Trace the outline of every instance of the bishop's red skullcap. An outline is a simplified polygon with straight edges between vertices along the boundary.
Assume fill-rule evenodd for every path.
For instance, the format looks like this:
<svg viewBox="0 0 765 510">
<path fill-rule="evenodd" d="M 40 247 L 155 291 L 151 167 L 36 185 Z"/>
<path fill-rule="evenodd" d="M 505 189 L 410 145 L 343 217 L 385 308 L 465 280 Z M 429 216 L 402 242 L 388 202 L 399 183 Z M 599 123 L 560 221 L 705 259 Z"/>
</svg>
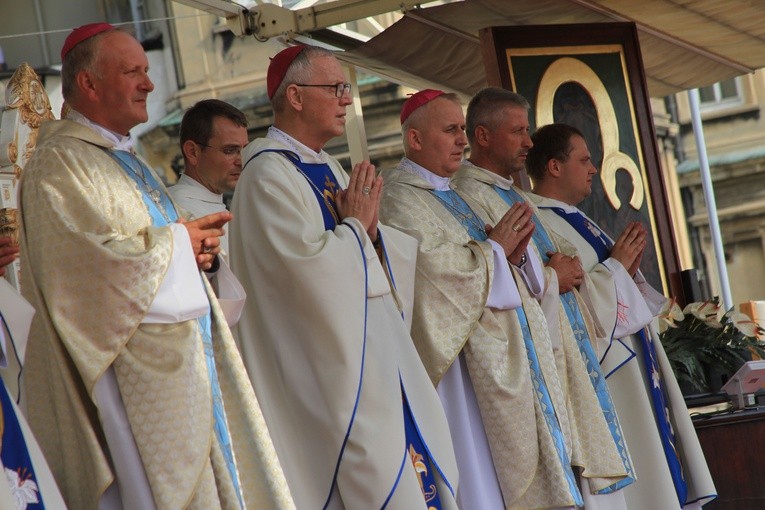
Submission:
<svg viewBox="0 0 765 510">
<path fill-rule="evenodd" d="M 103 32 L 115 29 L 115 27 L 107 23 L 100 22 L 84 25 L 74 29 L 66 38 L 61 51 L 61 57 L 62 61 L 67 54 L 79 43 Z"/>
<path fill-rule="evenodd" d="M 445 93 L 441 90 L 429 89 L 425 89 L 410 96 L 403 105 L 400 116 L 400 121 L 402 125 L 411 114 L 417 109 Z"/>
<path fill-rule="evenodd" d="M 269 66 L 267 72 L 267 90 L 268 98 L 272 99 L 275 93 L 281 84 L 285 76 L 288 69 L 294 60 L 307 46 L 305 45 L 297 45 L 286 48 L 270 59 Z"/>
</svg>

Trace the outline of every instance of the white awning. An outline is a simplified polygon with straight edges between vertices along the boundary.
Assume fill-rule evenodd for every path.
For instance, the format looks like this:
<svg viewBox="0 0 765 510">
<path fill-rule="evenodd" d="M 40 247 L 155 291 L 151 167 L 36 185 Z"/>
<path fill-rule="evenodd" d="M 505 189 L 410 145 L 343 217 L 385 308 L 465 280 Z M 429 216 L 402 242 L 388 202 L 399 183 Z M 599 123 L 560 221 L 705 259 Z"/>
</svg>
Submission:
<svg viewBox="0 0 765 510">
<path fill-rule="evenodd" d="M 613 22 L 634 21 L 637 25 L 643 61 L 650 95 L 656 97 L 710 84 L 765 67 L 765 2 L 738 0 L 465 0 L 406 12 L 403 18 L 367 42 L 341 54 L 340 58 L 392 80 L 418 86 L 429 84 L 471 96 L 487 84 L 478 36 L 480 28 L 495 26 Z"/>
</svg>

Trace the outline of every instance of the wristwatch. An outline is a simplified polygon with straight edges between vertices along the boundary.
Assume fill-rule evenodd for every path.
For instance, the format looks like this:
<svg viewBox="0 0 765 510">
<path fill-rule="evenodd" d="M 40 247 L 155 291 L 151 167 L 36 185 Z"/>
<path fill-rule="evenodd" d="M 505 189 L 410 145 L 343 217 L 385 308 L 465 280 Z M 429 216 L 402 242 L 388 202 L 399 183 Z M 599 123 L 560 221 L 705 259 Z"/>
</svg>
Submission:
<svg viewBox="0 0 765 510">
<path fill-rule="evenodd" d="M 525 252 L 524 252 L 521 257 L 520 262 L 515 266 L 519 268 L 520 268 L 524 266 L 524 265 L 527 261 L 527 257 Z"/>
</svg>

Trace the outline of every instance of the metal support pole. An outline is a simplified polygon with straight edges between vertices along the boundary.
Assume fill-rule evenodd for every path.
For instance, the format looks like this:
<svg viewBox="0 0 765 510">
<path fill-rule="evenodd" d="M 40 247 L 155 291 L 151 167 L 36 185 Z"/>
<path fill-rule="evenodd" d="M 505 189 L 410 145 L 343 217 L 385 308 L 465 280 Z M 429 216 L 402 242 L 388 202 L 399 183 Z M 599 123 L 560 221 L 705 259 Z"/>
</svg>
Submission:
<svg viewBox="0 0 765 510">
<path fill-rule="evenodd" d="M 355 164 L 365 160 L 369 160 L 369 153 L 368 149 L 361 101 L 355 67 L 351 65 L 343 64 L 343 71 L 347 79 L 351 84 L 351 91 L 353 103 L 346 108 L 347 115 L 346 132 L 351 162 Z"/>
<path fill-rule="evenodd" d="M 706 203 L 711 238 L 714 250 L 715 258 L 723 304 L 727 312 L 733 305 L 722 240 L 709 164 L 707 154 L 700 111 L 700 98 L 698 89 L 690 89 L 688 93 L 694 134 L 699 158 L 699 168 L 702 186 Z"/>
</svg>

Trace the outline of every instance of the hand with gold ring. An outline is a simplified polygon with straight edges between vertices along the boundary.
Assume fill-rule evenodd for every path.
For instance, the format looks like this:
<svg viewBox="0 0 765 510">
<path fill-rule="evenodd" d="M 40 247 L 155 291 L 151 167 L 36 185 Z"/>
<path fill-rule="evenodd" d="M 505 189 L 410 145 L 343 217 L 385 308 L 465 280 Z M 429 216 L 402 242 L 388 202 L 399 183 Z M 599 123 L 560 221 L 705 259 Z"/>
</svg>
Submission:
<svg viewBox="0 0 765 510">
<path fill-rule="evenodd" d="M 187 229 L 196 260 L 198 268 L 202 270 L 207 270 L 211 268 L 216 257 L 220 250 L 219 243 L 220 245 L 219 237 L 225 233 L 224 225 L 231 220 L 232 216 L 230 212 L 226 211 L 212 214 L 190 221 L 179 219 L 178 223 L 183 224 Z"/>
<path fill-rule="evenodd" d="M 532 212 L 531 208 L 526 202 L 518 202 L 514 204 L 488 233 L 488 238 L 496 242 L 503 247 L 506 256 L 511 263 L 518 265 L 521 261 L 529 241 L 534 230 L 534 224 L 531 220 Z"/>
<path fill-rule="evenodd" d="M 375 241 L 377 237 L 377 228 L 380 198 L 382 187 L 382 178 L 377 176 L 375 166 L 366 161 L 355 165 L 351 173 L 347 188 L 337 193 L 335 198 L 340 219 L 351 217 L 356 218 L 364 227 L 371 240 Z"/>
</svg>

